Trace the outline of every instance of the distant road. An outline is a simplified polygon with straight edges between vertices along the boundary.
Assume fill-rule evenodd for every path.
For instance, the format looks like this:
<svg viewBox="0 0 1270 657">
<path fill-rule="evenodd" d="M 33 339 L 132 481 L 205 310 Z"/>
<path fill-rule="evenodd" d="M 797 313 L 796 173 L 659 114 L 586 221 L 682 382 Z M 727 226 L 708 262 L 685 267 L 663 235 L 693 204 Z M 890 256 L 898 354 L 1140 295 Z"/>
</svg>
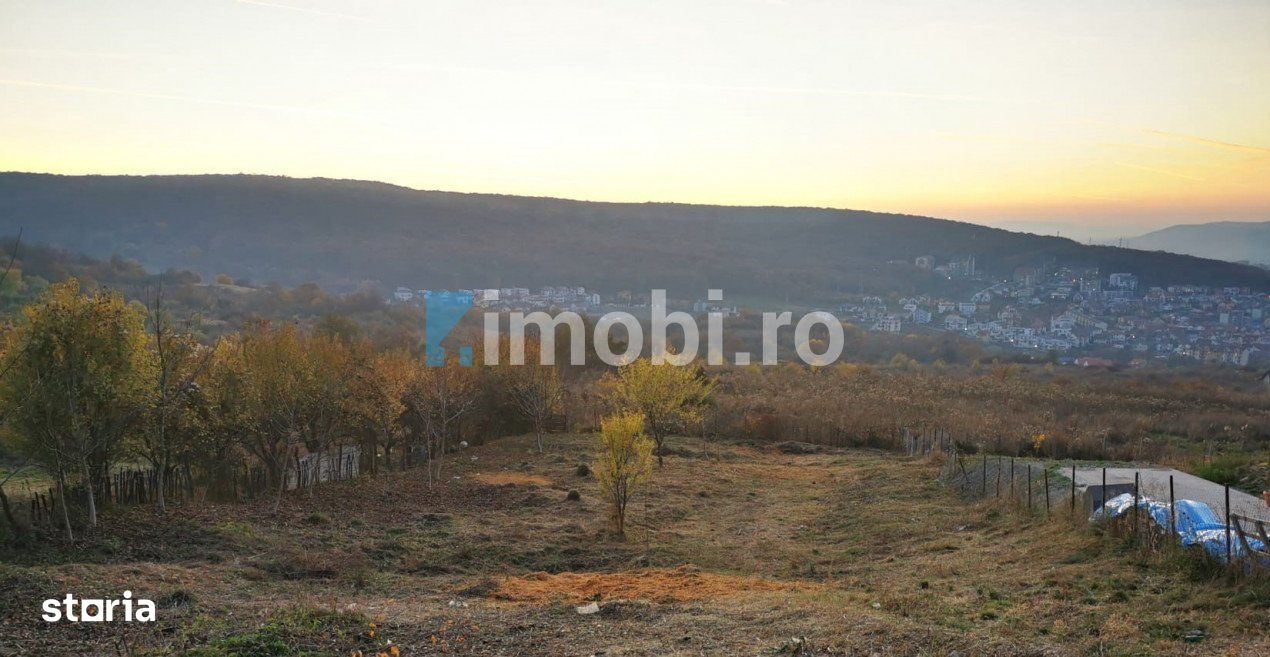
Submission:
<svg viewBox="0 0 1270 657">
<path fill-rule="evenodd" d="M 1190 499 L 1208 504 L 1219 517 L 1224 517 L 1224 486 L 1174 469 L 1145 467 L 1141 468 L 1114 467 L 1106 470 L 1108 484 L 1134 483 L 1134 472 L 1140 473 L 1140 489 L 1143 495 L 1167 503 L 1169 498 L 1169 476 L 1173 476 L 1176 499 Z M 1261 498 L 1232 489 L 1230 495 L 1232 513 L 1259 519 L 1270 522 L 1270 510 Z M 1078 468 L 1076 472 L 1076 483 L 1080 486 L 1101 485 L 1102 468 Z"/>
</svg>

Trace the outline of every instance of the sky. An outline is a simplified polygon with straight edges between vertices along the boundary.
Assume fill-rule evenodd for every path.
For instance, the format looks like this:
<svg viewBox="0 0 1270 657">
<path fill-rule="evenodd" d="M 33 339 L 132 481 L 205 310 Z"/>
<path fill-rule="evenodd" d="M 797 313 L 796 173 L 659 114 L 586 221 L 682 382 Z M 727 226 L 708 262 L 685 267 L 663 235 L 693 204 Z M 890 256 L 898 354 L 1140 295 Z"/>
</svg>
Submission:
<svg viewBox="0 0 1270 657">
<path fill-rule="evenodd" d="M 86 2 L 0 0 L 0 169 L 75 174 L 252 173 L 380 180 L 417 188 L 606 200 L 818 206 L 910 213 L 1021 227 L 1082 239 L 1136 233 L 1176 223 L 1270 218 L 1270 1 L 1188 2 L 1178 0 L 963 2 L 776 0 L 487 1 L 193 0 Z"/>
</svg>

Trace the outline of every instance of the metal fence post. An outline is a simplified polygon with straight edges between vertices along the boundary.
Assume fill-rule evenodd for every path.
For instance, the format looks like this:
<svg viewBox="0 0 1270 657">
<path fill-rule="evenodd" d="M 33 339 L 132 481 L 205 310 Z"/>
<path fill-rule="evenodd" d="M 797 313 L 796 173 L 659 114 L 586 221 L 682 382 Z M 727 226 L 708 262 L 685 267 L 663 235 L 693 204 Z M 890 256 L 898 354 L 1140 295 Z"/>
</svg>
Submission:
<svg viewBox="0 0 1270 657">
<path fill-rule="evenodd" d="M 987 464 L 986 453 L 984 453 L 982 457 L 981 489 L 981 496 L 986 498 L 986 472 Z"/>
<path fill-rule="evenodd" d="M 1071 468 L 1070 495 L 1070 510 L 1074 516 L 1076 505 L 1076 466 L 1073 464 Z"/>
<path fill-rule="evenodd" d="M 1231 530 L 1230 526 L 1231 522 L 1230 505 L 1230 487 L 1228 483 L 1224 487 L 1225 519 L 1226 557 L 1227 566 L 1231 565 L 1232 548 L 1231 541 Z"/>
<path fill-rule="evenodd" d="M 1106 467 L 1102 467 L 1102 471 L 1100 499 L 1100 508 L 1105 507 L 1106 503 Z"/>
<path fill-rule="evenodd" d="M 1133 512 L 1131 533 L 1134 539 L 1137 539 L 1138 523 L 1139 519 L 1138 514 L 1139 488 L 1139 472 L 1135 471 L 1134 489 L 1133 498 Z"/>
<path fill-rule="evenodd" d="M 1048 475 L 1048 468 L 1043 469 L 1043 480 L 1045 495 L 1045 507 L 1047 520 L 1049 517 L 1051 508 L 1050 499 L 1050 495 Z"/>
<path fill-rule="evenodd" d="M 1170 474 L 1169 479 L 1170 512 L 1170 533 L 1176 536 L 1176 516 L 1175 503 L 1174 480 L 1174 476 Z"/>
<path fill-rule="evenodd" d="M 1027 464 L 1027 490 L 1028 508 L 1029 514 L 1033 512 L 1032 469 L 1031 464 Z"/>
</svg>

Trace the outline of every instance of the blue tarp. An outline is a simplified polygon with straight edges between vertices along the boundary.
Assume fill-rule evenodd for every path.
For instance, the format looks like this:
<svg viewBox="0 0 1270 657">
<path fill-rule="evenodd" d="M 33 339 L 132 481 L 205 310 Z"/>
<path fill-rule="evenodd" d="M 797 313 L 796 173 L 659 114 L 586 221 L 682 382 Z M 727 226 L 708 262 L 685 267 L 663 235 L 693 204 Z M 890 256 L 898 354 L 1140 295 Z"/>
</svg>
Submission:
<svg viewBox="0 0 1270 657">
<path fill-rule="evenodd" d="M 1227 527 L 1208 505 L 1194 500 L 1179 500 L 1175 502 L 1176 514 L 1176 534 L 1184 547 L 1199 545 L 1210 555 L 1222 562 L 1226 559 Z M 1134 506 L 1134 495 L 1126 493 L 1107 500 L 1103 507 L 1096 510 L 1091 517 L 1091 523 L 1119 517 L 1129 512 Z M 1139 497 L 1137 504 L 1165 533 L 1170 532 L 1169 505 L 1145 497 Z M 1230 533 L 1232 543 L 1230 552 L 1235 559 L 1247 556 L 1232 527 Z M 1264 551 L 1267 547 L 1258 539 L 1246 537 L 1250 547 L 1255 550 Z"/>
</svg>

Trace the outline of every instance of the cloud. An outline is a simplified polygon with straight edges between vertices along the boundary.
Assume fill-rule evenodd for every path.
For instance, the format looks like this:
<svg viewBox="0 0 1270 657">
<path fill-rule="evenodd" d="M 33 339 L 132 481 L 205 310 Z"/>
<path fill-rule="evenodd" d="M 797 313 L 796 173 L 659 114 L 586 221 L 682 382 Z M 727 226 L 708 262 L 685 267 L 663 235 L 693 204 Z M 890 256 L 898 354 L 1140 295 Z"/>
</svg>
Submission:
<svg viewBox="0 0 1270 657">
<path fill-rule="evenodd" d="M 363 22 L 370 22 L 371 19 L 361 16 L 285 4 L 274 2 L 268 2 L 261 0 L 234 0 L 239 3 L 286 10 L 295 12 Z"/>
<path fill-rule="evenodd" d="M 1123 162 L 1114 163 L 1119 166 L 1149 172 L 1182 179 L 1200 182 L 1209 182 L 1205 179 L 1178 172 L 1162 169 L 1140 165 Z"/>
<path fill-rule="evenodd" d="M 1270 148 L 1263 147 L 1216 140 L 1190 135 L 1169 132 L 1151 129 L 1144 129 L 1145 133 L 1169 138 L 1183 140 L 1204 145 L 1220 148 L 1265 154 L 1270 154 Z"/>
</svg>

